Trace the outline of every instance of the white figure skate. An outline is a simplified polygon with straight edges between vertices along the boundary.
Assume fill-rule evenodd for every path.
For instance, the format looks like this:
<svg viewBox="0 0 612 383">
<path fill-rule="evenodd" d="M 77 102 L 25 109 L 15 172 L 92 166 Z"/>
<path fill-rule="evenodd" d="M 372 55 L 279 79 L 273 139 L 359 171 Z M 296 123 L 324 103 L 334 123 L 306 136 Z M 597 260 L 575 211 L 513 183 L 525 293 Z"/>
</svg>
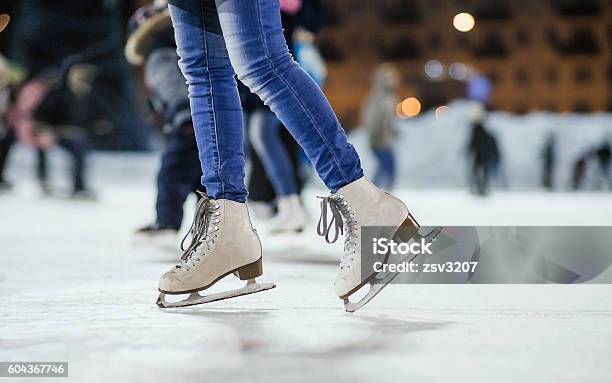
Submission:
<svg viewBox="0 0 612 383">
<path fill-rule="evenodd" d="M 254 293 L 274 288 L 274 283 L 257 283 L 255 279 L 263 274 L 261 244 L 250 220 L 246 204 L 221 199 L 214 200 L 204 197 L 198 203 L 190 232 L 192 237 L 190 245 L 186 248 L 179 264 L 162 276 L 159 285 L 160 294 L 157 303 L 159 307 L 166 308 L 192 306 Z M 232 273 L 242 280 L 247 281 L 246 285 L 239 289 L 202 296 L 198 292 L 209 288 L 218 281 Z M 190 294 L 187 299 L 177 302 L 169 302 L 165 300 L 166 295 L 180 295 Z"/>
<path fill-rule="evenodd" d="M 439 226 L 426 235 L 420 236 L 419 231 L 420 226 L 412 216 L 403 202 L 394 196 L 379 189 L 364 177 L 338 190 L 338 192 L 328 197 L 322 198 L 321 207 L 321 216 L 318 226 L 318 234 L 324 237 L 328 243 L 334 243 L 341 233 L 345 235 L 344 253 L 340 262 L 338 274 L 334 284 L 335 293 L 344 301 L 345 310 L 352 313 L 362 307 L 373 298 L 396 277 L 399 273 L 385 272 L 373 272 L 362 276 L 361 265 L 361 252 L 360 227 L 365 226 L 383 227 L 391 232 L 381 232 L 381 237 L 390 238 L 403 242 L 419 241 L 424 237 L 427 243 L 432 242 L 442 229 Z M 354 303 L 349 300 L 350 296 L 369 283 L 369 292 L 361 299 Z M 332 215 L 330 222 L 327 222 L 327 215 L 328 205 Z M 334 238 L 329 236 L 334 225 Z M 387 263 L 389 258 L 388 254 L 382 262 Z"/>
<path fill-rule="evenodd" d="M 278 214 L 272 219 L 270 233 L 274 235 L 286 233 L 299 233 L 303 232 L 308 221 L 308 217 L 297 194 L 279 197 L 277 205 L 278 205 Z"/>
<path fill-rule="evenodd" d="M 134 234 L 132 240 L 133 245 L 142 246 L 153 246 L 165 250 L 175 252 L 178 250 L 178 241 L 179 243 L 178 231 L 173 228 L 160 226 L 158 222 L 154 222 L 137 230 Z"/>
</svg>

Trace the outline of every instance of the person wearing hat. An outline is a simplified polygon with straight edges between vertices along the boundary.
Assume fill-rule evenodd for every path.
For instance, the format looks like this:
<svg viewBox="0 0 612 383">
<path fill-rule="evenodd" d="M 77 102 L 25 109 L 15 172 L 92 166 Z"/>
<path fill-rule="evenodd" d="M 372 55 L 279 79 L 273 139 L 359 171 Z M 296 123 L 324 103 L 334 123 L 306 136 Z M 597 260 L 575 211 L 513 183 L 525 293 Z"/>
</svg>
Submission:
<svg viewBox="0 0 612 383">
<path fill-rule="evenodd" d="M 188 196 L 199 188 L 201 174 L 196 143 L 191 118 L 187 88 L 177 63 L 178 59 L 171 22 L 167 6 L 163 1 L 158 1 L 153 4 L 143 6 L 137 10 L 128 23 L 129 36 L 125 48 L 125 56 L 132 65 L 144 65 L 145 83 L 154 112 L 163 120 L 166 143 L 161 159 L 161 164 L 157 177 L 156 217 L 154 222 L 135 231 L 135 239 L 140 243 L 151 243 L 166 248 L 175 249 L 177 240 L 177 234 L 183 219 L 183 205 Z"/>
</svg>

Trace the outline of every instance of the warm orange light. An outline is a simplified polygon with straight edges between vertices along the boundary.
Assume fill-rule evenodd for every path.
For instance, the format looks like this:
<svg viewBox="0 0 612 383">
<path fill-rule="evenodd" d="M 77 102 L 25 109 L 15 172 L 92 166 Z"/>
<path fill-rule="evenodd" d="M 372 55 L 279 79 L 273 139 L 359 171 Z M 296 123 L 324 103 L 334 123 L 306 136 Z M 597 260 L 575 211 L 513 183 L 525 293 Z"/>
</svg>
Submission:
<svg viewBox="0 0 612 383">
<path fill-rule="evenodd" d="M 459 13 L 454 17 L 453 21 L 453 25 L 458 31 L 463 32 L 469 32 L 474 28 L 475 24 L 475 18 L 471 14 L 467 13 Z"/>
<path fill-rule="evenodd" d="M 411 97 L 406 99 L 401 103 L 401 111 L 407 118 L 418 116 L 421 111 L 421 104 L 420 102 L 417 98 Z"/>
</svg>

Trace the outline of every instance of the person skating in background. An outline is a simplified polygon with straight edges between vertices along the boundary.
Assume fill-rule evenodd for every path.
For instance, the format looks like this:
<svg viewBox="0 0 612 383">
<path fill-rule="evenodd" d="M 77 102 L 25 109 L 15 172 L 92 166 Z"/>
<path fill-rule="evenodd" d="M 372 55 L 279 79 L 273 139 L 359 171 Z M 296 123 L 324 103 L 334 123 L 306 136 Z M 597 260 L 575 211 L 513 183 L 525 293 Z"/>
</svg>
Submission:
<svg viewBox="0 0 612 383">
<path fill-rule="evenodd" d="M 12 24 L 12 37 L 6 50 L 8 57 L 26 70 L 29 79 L 39 76 L 50 68 L 59 68 L 70 65 L 74 58 L 80 62 L 95 65 L 98 71 L 90 98 L 90 116 L 84 125 L 89 131 L 96 134 L 92 136 L 98 149 L 127 150 L 147 150 L 149 146 L 147 128 L 144 122 L 144 103 L 139 96 L 137 82 L 121 52 L 124 38 L 121 18 L 123 2 L 100 0 L 55 0 L 51 1 L 35 0 L 18 0 Z"/>
<path fill-rule="evenodd" d="M 595 155 L 597 159 L 600 177 L 599 176 L 600 184 L 605 188 L 612 189 L 612 173 L 610 169 L 610 164 L 612 155 L 610 142 L 607 138 L 595 151 Z"/>
<path fill-rule="evenodd" d="M 573 163 L 571 185 L 573 190 L 579 190 L 585 187 L 585 181 L 587 178 L 588 169 L 592 169 L 591 164 L 595 165 L 596 173 L 596 177 L 594 187 L 599 189 L 612 188 L 612 176 L 610 170 L 610 161 L 612 157 L 610 143 L 607 138 L 602 143 L 595 147 L 586 151 L 576 159 Z"/>
<path fill-rule="evenodd" d="M 554 133 L 550 133 L 545 142 L 544 148 L 542 152 L 542 186 L 547 190 L 554 190 L 554 178 L 557 160 L 556 145 L 556 138 Z"/>
<path fill-rule="evenodd" d="M 580 156 L 574 162 L 572 167 L 572 171 L 571 184 L 572 190 L 576 191 L 582 188 L 584 180 L 586 173 L 587 166 L 589 158 L 589 152 Z"/>
<path fill-rule="evenodd" d="M 134 65 L 144 65 L 144 78 L 151 105 L 162 122 L 166 140 L 157 177 L 156 217 L 154 222 L 138 230 L 135 234 L 138 243 L 152 243 L 170 249 L 176 249 L 177 235 L 183 220 L 183 205 L 190 194 L 202 189 L 200 179 L 202 175 L 191 117 L 188 95 L 184 79 L 177 64 L 178 59 L 171 22 L 166 1 L 158 1 L 154 4 L 142 6 L 131 18 L 128 25 L 129 35 L 125 50 L 127 61 Z"/>
<path fill-rule="evenodd" d="M 263 273 L 261 243 L 252 225 L 246 204 L 248 193 L 245 186 L 244 124 L 235 75 L 266 103 L 290 131 L 314 165 L 317 172 L 332 194 L 321 199 L 321 215 L 317 232 L 331 243 L 344 234 L 345 245 L 334 287 L 335 292 L 345 303 L 346 311 L 354 311 L 374 297 L 397 274 L 361 269 L 361 250 L 360 229 L 363 225 L 389 228 L 380 234 L 392 238 L 402 231 L 402 242 L 418 236 L 418 225 L 403 202 L 378 188 L 364 177 L 359 157 L 353 146 L 348 143 L 346 135 L 325 96 L 317 85 L 291 57 L 283 34 L 279 0 L 169 0 L 169 6 L 180 60 L 179 65 L 188 83 L 192 115 L 203 173 L 202 182 L 209 195 L 198 203 L 191 228 L 191 241 L 178 264 L 161 277 L 158 288 L 160 295 L 157 302 L 160 307 L 173 307 L 197 304 L 254 293 L 272 288 L 271 284 L 261 285 L 254 280 Z M 248 283 L 242 289 L 201 297 L 197 292 L 209 288 L 222 278 L 232 273 Z M 354 305 L 348 298 L 369 282 L 371 286 L 370 292 Z M 176 303 L 166 301 L 166 294 L 177 295 L 189 293 L 187 300 Z M 374 277 L 382 277 L 386 282 L 374 285 Z"/>
<path fill-rule="evenodd" d="M 299 232 L 303 231 L 308 221 L 308 217 L 300 199 L 301 181 L 298 172 L 298 146 L 292 138 L 286 137 L 282 124 L 271 110 L 257 99 L 254 107 L 248 113 L 246 119 L 249 140 L 255 155 L 261 162 L 274 191 L 276 198 L 277 213 L 270 222 L 270 230 L 272 234 Z M 313 34 L 319 30 L 322 24 L 322 16 L 320 0 L 311 0 L 293 1 L 281 0 L 280 5 L 283 31 L 290 52 L 299 59 L 301 56 L 305 62 L 311 63 L 315 61 L 313 57 Z M 319 66 L 309 73 L 321 87 L 324 80 L 324 71 Z M 301 55 L 295 53 L 293 41 L 297 36 Z M 254 171 L 251 175 L 251 180 L 258 176 Z M 249 186 L 253 186 L 253 182 L 249 182 Z"/>
<path fill-rule="evenodd" d="M 38 152 L 37 172 L 43 193 L 49 194 L 53 192 L 48 183 L 48 176 L 46 151 L 54 147 L 59 146 L 68 152 L 72 161 L 72 185 L 71 198 L 95 201 L 96 195 L 86 184 L 86 163 L 89 150 L 88 132 L 82 127 L 88 118 L 89 109 L 87 100 L 91 93 L 91 87 L 96 75 L 96 69 L 86 64 L 75 63 L 61 70 L 48 69 L 25 83 L 17 90 L 15 100 L 8 114 L 8 121 L 20 142 L 35 148 Z"/>
<path fill-rule="evenodd" d="M 5 172 L 8 162 L 10 151 L 16 139 L 15 132 L 11 127 L 8 120 L 8 112 L 11 107 L 14 100 L 14 94 L 16 89 L 23 79 L 23 72 L 13 65 L 0 54 L 0 192 L 4 192 L 12 189 L 12 184 L 6 178 Z"/>
<path fill-rule="evenodd" d="M 479 110 L 472 122 L 472 130 L 468 145 L 468 158 L 470 169 L 470 181 L 471 189 L 477 194 L 483 196 L 489 192 L 489 186 L 492 175 L 498 172 L 501 161 L 498 145 L 495 136 L 484 127 L 484 110 Z"/>
<path fill-rule="evenodd" d="M 397 137 L 396 122 L 396 111 L 397 99 L 396 92 L 399 85 L 399 74 L 394 66 L 388 62 L 379 66 L 374 73 L 372 83 L 372 89 L 363 107 L 362 120 L 362 125 L 367 131 L 369 145 L 377 160 L 377 167 L 373 182 L 382 189 L 391 190 L 395 184 L 396 174 L 396 163 L 393 148 L 393 141 Z"/>
<path fill-rule="evenodd" d="M 0 56 L 0 191 L 7 191 L 12 189 L 12 184 L 6 178 L 6 169 L 9 162 L 10 154 L 17 140 L 15 131 L 9 122 L 8 116 L 8 112 L 13 106 L 19 86 L 24 78 L 24 73 L 2 56 Z M 43 194 L 47 195 L 51 194 L 51 188 L 49 184 L 48 157 L 46 149 L 40 148 L 36 150 L 36 174 L 39 185 Z"/>
<path fill-rule="evenodd" d="M 259 219 L 269 220 L 269 229 L 272 234 L 278 234 L 286 232 L 302 232 L 307 219 L 299 197 L 304 183 L 298 172 L 299 163 L 297 143 L 285 129 L 275 115 L 261 101 L 256 95 L 251 94 L 248 88 L 239 83 L 240 92 L 243 106 L 247 141 L 246 142 L 247 155 L 250 162 L 250 171 L 248 178 L 250 208 L 255 217 Z"/>
</svg>

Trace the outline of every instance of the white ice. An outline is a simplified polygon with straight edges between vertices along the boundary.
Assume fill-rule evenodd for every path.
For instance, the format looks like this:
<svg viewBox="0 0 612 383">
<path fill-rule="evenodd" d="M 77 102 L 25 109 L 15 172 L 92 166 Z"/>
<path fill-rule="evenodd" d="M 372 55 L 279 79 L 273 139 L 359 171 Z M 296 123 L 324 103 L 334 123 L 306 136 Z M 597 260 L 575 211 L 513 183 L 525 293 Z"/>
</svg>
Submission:
<svg viewBox="0 0 612 383">
<path fill-rule="evenodd" d="M 390 285 L 358 314 L 346 314 L 331 289 L 341 246 L 327 246 L 313 234 L 319 206 L 315 196 L 325 191 L 310 188 L 305 195 L 313 221 L 312 229 L 299 239 L 276 239 L 265 235 L 265 224 L 258 223 L 264 244 L 265 274 L 261 280 L 277 282 L 277 289 L 195 308 L 161 310 L 155 304 L 158 277 L 178 258 L 178 254 L 131 244 L 131 232 L 153 216 L 155 156 L 96 155 L 93 162 L 94 182 L 100 193 L 99 203 L 75 202 L 59 198 L 41 198 L 29 176 L 28 154 L 20 153 L 11 172 L 18 189 L 0 197 L 0 361 L 69 361 L 70 382 L 121 382 L 242 381 L 255 382 L 340 381 L 363 382 L 439 382 L 443 381 L 498 382 L 599 382 L 610 381 L 612 346 L 612 287 L 608 285 L 522 285 L 498 286 Z M 474 198 L 462 190 L 417 191 L 405 189 L 398 191 L 423 224 L 576 225 L 612 225 L 612 198 L 611 194 L 498 192 L 488 199 Z M 236 286 L 237 281 L 223 281 L 221 288 Z M 53 173 L 63 178 L 61 168 Z"/>
</svg>

